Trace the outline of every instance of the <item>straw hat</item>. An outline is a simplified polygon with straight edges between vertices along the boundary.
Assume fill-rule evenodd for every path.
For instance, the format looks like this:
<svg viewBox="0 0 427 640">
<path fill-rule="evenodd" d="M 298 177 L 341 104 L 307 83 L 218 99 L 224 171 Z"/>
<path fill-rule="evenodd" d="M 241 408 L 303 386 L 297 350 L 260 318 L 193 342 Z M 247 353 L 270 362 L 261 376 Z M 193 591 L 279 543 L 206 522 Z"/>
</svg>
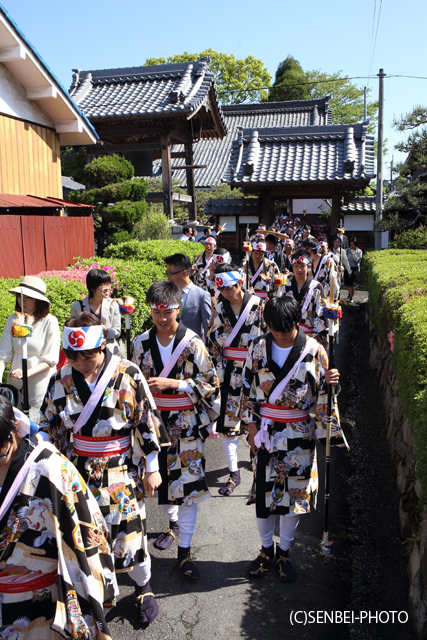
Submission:
<svg viewBox="0 0 427 640">
<path fill-rule="evenodd" d="M 9 293 L 16 294 L 21 294 L 21 292 L 28 297 L 39 300 L 50 302 L 46 296 L 46 285 L 44 281 L 40 278 L 33 276 L 25 276 L 22 280 L 19 286 L 9 290 Z"/>
</svg>

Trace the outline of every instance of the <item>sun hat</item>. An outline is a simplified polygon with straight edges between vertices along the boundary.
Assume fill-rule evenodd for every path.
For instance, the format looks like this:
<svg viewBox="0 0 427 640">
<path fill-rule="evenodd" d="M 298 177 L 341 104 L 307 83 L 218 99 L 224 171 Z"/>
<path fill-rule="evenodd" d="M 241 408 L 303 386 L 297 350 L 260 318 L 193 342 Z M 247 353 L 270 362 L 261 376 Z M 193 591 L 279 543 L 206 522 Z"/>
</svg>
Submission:
<svg viewBox="0 0 427 640">
<path fill-rule="evenodd" d="M 45 301 L 50 303 L 49 299 L 45 296 L 46 292 L 46 285 L 44 281 L 40 278 L 33 276 L 25 276 L 22 280 L 19 286 L 9 290 L 9 293 L 16 294 L 20 294 L 22 293 L 28 297 L 39 300 Z"/>
</svg>

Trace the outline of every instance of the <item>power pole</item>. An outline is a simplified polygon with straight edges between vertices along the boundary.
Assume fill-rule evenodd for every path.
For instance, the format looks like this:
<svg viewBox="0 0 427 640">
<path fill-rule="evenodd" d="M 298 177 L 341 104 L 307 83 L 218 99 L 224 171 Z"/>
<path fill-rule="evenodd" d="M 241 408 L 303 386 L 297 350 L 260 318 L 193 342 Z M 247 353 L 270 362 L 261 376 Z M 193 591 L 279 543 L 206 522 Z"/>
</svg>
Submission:
<svg viewBox="0 0 427 640">
<path fill-rule="evenodd" d="M 393 170 L 394 160 L 394 156 L 392 156 L 392 158 L 390 168 L 390 192 L 394 191 L 393 190 Z"/>
<path fill-rule="evenodd" d="M 377 158 L 377 175 L 376 208 L 375 220 L 377 223 L 382 220 L 383 180 L 383 131 L 384 109 L 384 80 L 385 74 L 383 69 L 380 69 L 378 74 L 379 78 L 379 108 L 378 131 Z M 375 231 L 375 251 L 381 250 L 381 231 Z"/>
</svg>

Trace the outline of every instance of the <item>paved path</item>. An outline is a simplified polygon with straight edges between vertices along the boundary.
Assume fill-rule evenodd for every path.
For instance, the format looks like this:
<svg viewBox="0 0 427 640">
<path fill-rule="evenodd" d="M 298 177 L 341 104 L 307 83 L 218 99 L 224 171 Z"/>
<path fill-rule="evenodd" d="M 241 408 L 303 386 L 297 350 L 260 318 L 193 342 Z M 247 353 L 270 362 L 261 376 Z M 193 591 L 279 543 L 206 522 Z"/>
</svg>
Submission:
<svg viewBox="0 0 427 640">
<path fill-rule="evenodd" d="M 249 563 L 255 558 L 260 547 L 255 520 L 255 506 L 245 506 L 253 474 L 248 470 L 249 448 L 243 439 L 239 451 L 242 483 L 230 498 L 218 496 L 218 489 L 228 476 L 220 439 L 209 439 L 207 443 L 207 480 L 213 496 L 200 506 L 197 527 L 192 546 L 202 576 L 196 583 L 181 575 L 176 563 L 177 543 L 166 551 L 158 551 L 153 546 L 154 540 L 167 525 L 166 517 L 153 498 L 147 505 L 148 540 L 152 561 L 152 587 L 158 598 L 160 614 L 156 621 L 145 630 L 140 629 L 136 614 L 133 582 L 125 574 L 119 575 L 120 595 L 118 605 L 108 616 L 112 638 L 130 640 L 143 638 L 161 640 L 285 640 L 346 640 L 350 638 L 401 638 L 404 631 L 406 639 L 413 638 L 411 630 L 387 626 L 389 635 L 383 635 L 386 629 L 367 627 L 357 630 L 348 625 L 326 624 L 290 625 L 291 614 L 296 611 L 315 612 L 351 610 L 354 597 L 349 534 L 352 514 L 346 498 L 352 474 L 350 456 L 343 450 L 332 450 L 331 511 L 331 539 L 337 540 L 335 553 L 329 557 L 322 556 L 317 549 L 323 530 L 323 472 L 324 450 L 319 448 L 319 462 L 320 492 L 317 511 L 302 517 L 291 552 L 291 558 L 298 574 L 298 580 L 292 585 L 281 584 L 274 568 L 260 580 L 250 579 L 247 571 Z M 344 321 L 337 353 L 337 361 L 344 377 L 347 365 L 348 332 Z M 368 294 L 357 291 L 355 301 L 364 300 Z M 400 576 L 405 574 L 403 559 L 399 556 Z M 344 407 L 346 389 L 344 383 L 340 401 Z M 395 508 L 393 495 L 390 499 L 391 510 Z M 402 594 L 408 586 L 402 583 Z M 397 528 L 392 535 L 399 536 Z"/>
</svg>

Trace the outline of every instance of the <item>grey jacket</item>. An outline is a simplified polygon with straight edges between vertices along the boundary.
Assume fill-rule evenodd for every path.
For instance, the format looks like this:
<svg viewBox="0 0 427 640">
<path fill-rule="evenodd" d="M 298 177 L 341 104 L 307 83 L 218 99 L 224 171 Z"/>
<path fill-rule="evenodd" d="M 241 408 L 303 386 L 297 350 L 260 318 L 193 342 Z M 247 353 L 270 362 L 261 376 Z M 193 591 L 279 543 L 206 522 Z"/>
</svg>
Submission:
<svg viewBox="0 0 427 640">
<path fill-rule="evenodd" d="M 118 345 L 116 341 L 121 335 L 121 318 L 118 303 L 113 299 L 107 298 L 102 300 L 101 309 L 101 323 L 107 327 L 107 334 L 106 338 L 109 349 L 115 354 L 118 352 Z M 91 312 L 88 296 L 80 301 L 74 302 L 71 309 L 71 317 L 78 315 L 82 311 Z"/>
<path fill-rule="evenodd" d="M 181 319 L 184 325 L 201 337 L 203 333 L 206 339 L 208 329 L 209 321 L 212 314 L 211 299 L 209 293 L 190 282 L 190 289 L 185 302 L 181 315 Z"/>
</svg>

